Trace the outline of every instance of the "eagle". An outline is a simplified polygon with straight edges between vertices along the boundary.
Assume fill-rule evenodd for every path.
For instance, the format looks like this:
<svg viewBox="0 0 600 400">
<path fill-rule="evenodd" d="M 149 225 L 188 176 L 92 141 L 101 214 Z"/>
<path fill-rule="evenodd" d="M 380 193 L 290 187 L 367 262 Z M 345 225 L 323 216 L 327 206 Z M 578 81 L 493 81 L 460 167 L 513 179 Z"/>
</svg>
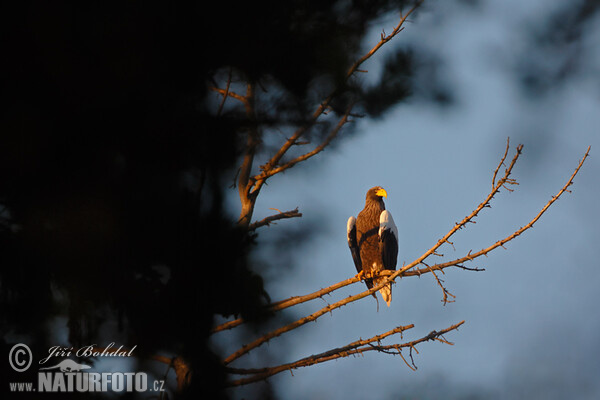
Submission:
<svg viewBox="0 0 600 400">
<path fill-rule="evenodd" d="M 385 209 L 383 197 L 387 197 L 387 191 L 379 186 L 367 190 L 365 206 L 356 218 L 352 215 L 347 221 L 347 239 L 354 263 L 359 276 L 370 276 L 373 272 L 377 272 L 385 269 L 390 270 L 396 270 L 398 250 L 398 231 L 390 212 Z M 391 300 L 391 283 L 378 290 L 389 308 Z M 368 278 L 364 281 L 369 289 L 381 282 L 386 277 Z"/>
</svg>

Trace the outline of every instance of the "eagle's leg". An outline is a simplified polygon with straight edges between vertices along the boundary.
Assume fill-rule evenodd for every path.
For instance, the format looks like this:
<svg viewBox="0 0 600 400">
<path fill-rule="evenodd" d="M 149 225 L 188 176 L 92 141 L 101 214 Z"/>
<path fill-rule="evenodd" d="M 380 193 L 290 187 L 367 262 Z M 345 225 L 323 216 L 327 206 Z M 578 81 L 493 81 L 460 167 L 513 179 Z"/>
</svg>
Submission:
<svg viewBox="0 0 600 400">
<path fill-rule="evenodd" d="M 360 272 L 355 275 L 355 277 L 361 280 L 365 279 L 365 272 L 366 271 L 362 270 Z"/>
</svg>

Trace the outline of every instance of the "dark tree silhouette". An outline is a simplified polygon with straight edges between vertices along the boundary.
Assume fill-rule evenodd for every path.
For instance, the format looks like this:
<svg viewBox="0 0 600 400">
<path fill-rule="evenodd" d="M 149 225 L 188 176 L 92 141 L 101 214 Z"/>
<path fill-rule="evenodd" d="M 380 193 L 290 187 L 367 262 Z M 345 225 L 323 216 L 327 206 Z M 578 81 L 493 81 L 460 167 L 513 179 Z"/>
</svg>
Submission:
<svg viewBox="0 0 600 400">
<path fill-rule="evenodd" d="M 4 100 L 0 147 L 0 331 L 6 353 L 17 337 L 25 338 L 36 354 L 45 354 L 50 345 L 104 344 L 121 337 L 126 345 L 137 345 L 136 354 L 140 359 L 161 353 L 181 356 L 192 377 L 182 395 L 224 398 L 225 369 L 206 343 L 216 315 L 236 315 L 248 320 L 261 320 L 268 300 L 256 265 L 249 265 L 248 254 L 254 249 L 252 234 L 223 211 L 223 190 L 235 173 L 236 162 L 244 153 L 249 129 L 274 129 L 302 119 L 314 101 L 315 94 L 339 87 L 346 92 L 329 105 L 334 111 L 343 113 L 361 87 L 346 84 L 348 65 L 354 60 L 369 24 L 387 11 L 402 9 L 403 1 L 382 1 L 308 2 L 303 1 L 227 3 L 170 4 L 82 2 L 75 5 L 58 2 L 22 2 L 2 6 L 2 26 L 9 40 L 2 55 L 7 73 L 3 75 Z M 250 122 L 225 104 L 212 108 L 213 79 L 220 74 L 252 82 L 253 90 L 270 89 L 258 106 L 257 119 Z M 378 114 L 410 93 L 406 85 L 393 86 L 369 113 Z M 407 57 L 392 57 L 387 70 L 410 77 L 410 63 Z M 67 321 L 70 343 L 54 343 L 59 321 Z M 251 142 L 252 151 L 261 152 L 270 143 Z M 18 382 L 23 377 L 9 370 L 3 376 Z M 278 99 L 267 103 L 268 95 Z"/>
</svg>

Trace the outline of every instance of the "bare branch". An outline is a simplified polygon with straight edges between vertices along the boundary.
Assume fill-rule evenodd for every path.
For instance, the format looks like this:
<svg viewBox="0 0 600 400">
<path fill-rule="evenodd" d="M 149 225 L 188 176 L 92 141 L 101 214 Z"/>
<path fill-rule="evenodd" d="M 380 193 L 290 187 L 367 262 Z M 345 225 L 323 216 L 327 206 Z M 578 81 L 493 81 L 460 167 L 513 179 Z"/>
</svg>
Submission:
<svg viewBox="0 0 600 400">
<path fill-rule="evenodd" d="M 259 183 L 272 176 L 288 169 L 300 162 L 304 161 L 324 150 L 335 137 L 336 137 L 340 130 L 349 120 L 348 118 L 354 104 L 351 104 L 347 109 L 345 113 L 321 144 L 311 151 L 295 158 L 293 160 L 289 161 L 284 164 L 277 167 L 273 167 L 263 166 L 263 172 L 259 175 L 255 176 L 254 180 L 258 182 L 254 191 L 259 189 L 261 184 Z"/>
<path fill-rule="evenodd" d="M 569 192 L 568 187 L 573 184 L 573 180 L 579 171 L 589 154 L 591 147 L 588 147 L 586 152 L 573 173 L 565 184 L 556 195 L 552 196 L 551 198 L 535 217 L 527 224 L 514 232 L 510 235 L 479 251 L 474 253 L 470 252 L 465 256 L 449 262 L 437 264 L 430 267 L 412 271 L 406 271 L 403 276 L 419 275 L 436 270 L 440 270 L 453 266 L 459 266 L 464 269 L 469 269 L 460 265 L 460 264 L 488 254 L 488 253 L 514 239 L 533 226 L 549 208 L 564 192 Z"/>
<path fill-rule="evenodd" d="M 357 276 L 350 278 L 314 292 L 303 296 L 295 296 L 271 304 L 266 308 L 272 312 L 278 311 L 318 298 L 320 298 L 338 289 L 361 281 L 362 279 Z M 240 325 L 246 322 L 241 318 L 226 322 L 214 328 L 212 333 L 220 332 L 221 331 L 231 329 Z"/>
<path fill-rule="evenodd" d="M 424 0 L 418 0 L 414 5 L 406 14 L 402 16 L 398 24 L 394 29 L 391 34 L 387 35 L 383 32 L 378 43 L 368 52 L 356 61 L 350 68 L 347 73 L 347 79 L 351 76 L 356 72 L 360 72 L 359 67 L 366 61 L 370 58 L 385 44 L 394 38 L 397 34 L 403 30 L 403 26 L 409 16 L 421 5 Z"/>
<path fill-rule="evenodd" d="M 373 288 L 358 294 L 346 298 L 326 306 L 319 310 L 307 316 L 293 322 L 268 333 L 258 338 L 249 344 L 243 346 L 229 356 L 222 362 L 226 365 L 233 361 L 274 338 L 308 323 L 316 320 L 321 316 L 345 305 L 371 295 L 371 294 L 380 289 L 384 285 L 378 285 L 376 290 Z"/>
<path fill-rule="evenodd" d="M 261 220 L 253 223 L 248 227 L 248 230 L 251 231 L 263 226 L 267 225 L 268 226 L 274 221 L 278 220 L 298 217 L 302 217 L 302 213 L 299 212 L 297 207 L 296 209 L 272 215 Z"/>
<path fill-rule="evenodd" d="M 304 358 L 291 363 L 283 364 L 278 366 L 258 369 L 241 369 L 229 368 L 228 371 L 235 374 L 241 374 L 245 375 L 252 374 L 252 376 L 236 380 L 229 383 L 229 386 L 239 386 L 266 379 L 278 373 L 313 365 L 320 363 L 363 353 L 369 351 L 376 351 L 391 354 L 399 354 L 402 358 L 401 349 L 406 348 L 411 349 L 411 361 L 412 359 L 412 349 L 416 350 L 415 346 L 420 343 L 431 340 L 437 340 L 444 343 L 452 345 L 452 343 L 440 338 L 444 334 L 457 329 L 465 322 L 464 320 L 438 332 L 434 331 L 419 339 L 409 342 L 401 344 L 385 345 L 374 345 L 375 342 L 379 343 L 384 338 L 404 331 L 413 328 L 413 324 L 405 326 L 401 326 L 380 335 L 375 336 L 369 339 L 356 341 L 340 348 L 336 348 L 331 350 Z"/>
<path fill-rule="evenodd" d="M 443 335 L 451 331 L 456 330 L 466 322 L 464 320 L 462 321 L 440 331 L 432 331 L 427 335 L 419 339 L 413 341 L 398 345 L 396 344 L 392 345 L 380 346 L 371 346 L 374 347 L 372 350 L 383 351 L 388 351 L 392 352 L 396 350 L 398 355 L 401 348 L 411 348 L 416 350 L 415 346 L 426 341 L 434 340 L 450 345 L 454 344 L 443 338 Z"/>
<path fill-rule="evenodd" d="M 438 285 L 442 290 L 443 294 L 443 298 L 442 300 L 444 305 L 445 305 L 450 302 L 450 303 L 456 301 L 454 300 L 450 300 L 449 297 L 453 299 L 457 298 L 453 294 L 449 292 L 443 284 L 444 281 L 440 279 L 437 275 L 434 270 L 433 270 L 428 266 L 429 271 L 431 272 L 435 279 Z M 442 272 L 443 274 L 443 270 L 439 270 Z"/>
<path fill-rule="evenodd" d="M 440 239 L 437 243 L 428 250 L 421 256 L 409 264 L 404 266 L 390 275 L 390 276 L 380 282 L 380 284 L 370 290 L 379 290 L 385 285 L 395 280 L 395 278 L 418 265 L 423 263 L 423 261 L 436 252 L 439 247 L 445 243 L 450 243 L 449 240 L 456 232 L 474 219 L 483 208 L 487 207 L 493 198 L 508 181 L 509 184 L 517 182 L 509 178 L 513 168 L 523 149 L 523 145 L 518 145 L 516 149 L 516 153 L 511 162 L 505 171 L 504 176 L 500 179 L 496 185 L 483 201 L 467 216 L 461 221 L 455 224 L 445 236 Z M 419 271 L 423 273 L 430 271 L 425 268 L 425 272 Z"/>
<path fill-rule="evenodd" d="M 243 369 L 227 367 L 229 372 L 237 374 L 252 374 L 270 372 L 281 367 L 281 370 L 290 369 L 294 365 L 297 367 L 311 365 L 316 362 L 313 361 L 338 354 L 376 341 L 378 342 L 387 337 L 395 334 L 403 332 L 414 327 L 414 323 L 409 325 L 397 327 L 389 331 L 366 340 L 360 339 L 340 348 L 335 348 L 319 354 L 306 357 L 295 362 L 276 367 L 269 367 L 257 369 Z"/>
</svg>

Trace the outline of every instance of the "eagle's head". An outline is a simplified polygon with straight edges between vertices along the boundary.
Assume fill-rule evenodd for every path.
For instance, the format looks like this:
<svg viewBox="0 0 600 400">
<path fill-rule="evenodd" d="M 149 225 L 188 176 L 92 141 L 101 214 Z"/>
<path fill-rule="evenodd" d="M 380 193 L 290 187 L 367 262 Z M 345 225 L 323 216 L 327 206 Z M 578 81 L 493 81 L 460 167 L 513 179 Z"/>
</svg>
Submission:
<svg viewBox="0 0 600 400">
<path fill-rule="evenodd" d="M 368 190 L 366 197 L 367 200 L 381 201 L 383 196 L 387 198 L 387 191 L 380 186 L 376 186 Z"/>
</svg>

